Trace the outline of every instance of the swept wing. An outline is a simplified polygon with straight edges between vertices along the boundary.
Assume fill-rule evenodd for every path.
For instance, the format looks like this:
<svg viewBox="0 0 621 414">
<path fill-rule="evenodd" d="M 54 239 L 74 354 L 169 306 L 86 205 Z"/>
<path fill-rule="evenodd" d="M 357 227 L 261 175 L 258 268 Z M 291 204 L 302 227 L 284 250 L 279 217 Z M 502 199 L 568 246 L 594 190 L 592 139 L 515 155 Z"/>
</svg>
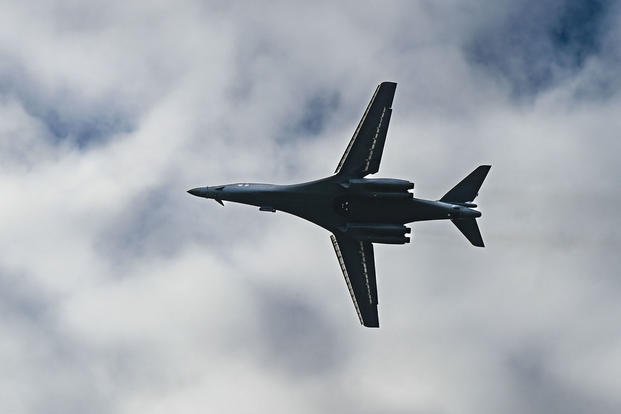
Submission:
<svg viewBox="0 0 621 414">
<path fill-rule="evenodd" d="M 374 258 L 373 246 L 371 242 L 364 242 L 355 240 L 351 237 L 340 235 L 339 236 L 331 235 L 331 239 L 350 294 L 354 304 L 355 309 L 362 325 L 369 327 L 379 327 L 377 306 L 378 302 Z"/>
<path fill-rule="evenodd" d="M 391 108 L 397 84 L 393 82 L 382 82 L 377 88 L 337 167 L 335 173 L 343 176 L 360 178 L 378 172 L 385 141 L 392 110 Z"/>
</svg>

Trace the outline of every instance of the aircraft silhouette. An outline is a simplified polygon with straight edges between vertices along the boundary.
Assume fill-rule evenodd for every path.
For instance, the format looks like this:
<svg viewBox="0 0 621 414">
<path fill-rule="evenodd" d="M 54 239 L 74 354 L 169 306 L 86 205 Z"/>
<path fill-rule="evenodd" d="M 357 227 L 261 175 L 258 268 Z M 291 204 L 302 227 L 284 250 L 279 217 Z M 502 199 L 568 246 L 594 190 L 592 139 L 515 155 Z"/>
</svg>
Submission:
<svg viewBox="0 0 621 414">
<path fill-rule="evenodd" d="M 378 172 L 392 110 L 391 107 L 397 83 L 383 82 L 378 86 L 333 175 L 329 177 L 300 184 L 286 185 L 240 183 L 194 188 L 188 191 L 192 195 L 213 199 L 223 205 L 223 200 L 258 206 L 261 211 L 283 211 L 305 219 L 330 231 L 335 252 L 360 321 L 365 327 L 379 327 L 377 306 L 378 301 L 373 243 L 398 244 L 410 243 L 410 239 L 406 235 L 412 230 L 404 224 L 418 221 L 449 219 L 474 246 L 485 247 L 475 219 L 481 215 L 473 202 L 491 166 L 482 164 L 438 200 L 428 200 L 416 198 L 408 191 L 414 188 L 414 183 L 401 179 L 381 178 L 369 179 L 363 177 Z"/>
</svg>

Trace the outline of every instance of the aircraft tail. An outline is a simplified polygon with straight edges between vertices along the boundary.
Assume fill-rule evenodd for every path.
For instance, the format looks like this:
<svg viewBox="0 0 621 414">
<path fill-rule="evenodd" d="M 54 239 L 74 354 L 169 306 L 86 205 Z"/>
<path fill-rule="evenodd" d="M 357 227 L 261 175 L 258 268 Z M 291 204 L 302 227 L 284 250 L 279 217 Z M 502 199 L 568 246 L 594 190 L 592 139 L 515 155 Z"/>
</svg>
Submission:
<svg viewBox="0 0 621 414">
<path fill-rule="evenodd" d="M 442 197 L 439 201 L 461 205 L 465 207 L 476 207 L 476 205 L 471 203 L 476 197 L 480 188 L 488 173 L 491 167 L 490 165 L 483 165 L 478 167 Z M 463 235 L 475 246 L 480 247 L 484 247 L 484 243 L 477 223 L 473 216 L 468 218 L 456 218 L 451 220 Z"/>
<path fill-rule="evenodd" d="M 473 201 L 476 196 L 491 167 L 490 165 L 483 165 L 478 167 L 442 197 L 439 201 L 454 203 L 456 204 Z"/>
<path fill-rule="evenodd" d="M 459 230 L 474 246 L 479 247 L 485 247 L 480 231 L 475 218 L 465 218 L 463 219 L 453 219 L 451 220 Z"/>
</svg>

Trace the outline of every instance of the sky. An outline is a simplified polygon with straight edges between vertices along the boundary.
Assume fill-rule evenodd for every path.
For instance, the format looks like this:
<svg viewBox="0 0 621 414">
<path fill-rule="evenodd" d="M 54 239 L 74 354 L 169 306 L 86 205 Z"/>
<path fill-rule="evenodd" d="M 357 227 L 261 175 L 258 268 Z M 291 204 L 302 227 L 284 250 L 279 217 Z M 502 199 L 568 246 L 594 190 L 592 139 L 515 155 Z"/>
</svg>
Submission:
<svg viewBox="0 0 621 414">
<path fill-rule="evenodd" d="M 255 412 L 432 414 L 609 413 L 621 411 L 621 310 L 619 184 L 621 169 L 621 4 L 611 0 L 314 1 L 229 2 L 223 1 L 0 1 L 0 311 L 0 412 L 5 413 L 136 413 Z M 494 165 L 478 197 L 485 249 L 474 248 L 447 222 L 414 223 L 411 245 L 375 247 L 381 329 L 360 327 L 326 231 L 295 217 L 230 203 L 224 207 L 186 194 L 188 188 L 237 182 L 295 183 L 328 176 L 333 172 L 378 82 L 398 82 L 388 137 L 379 176 L 414 180 L 417 197 L 437 199 L 480 163 Z"/>
</svg>

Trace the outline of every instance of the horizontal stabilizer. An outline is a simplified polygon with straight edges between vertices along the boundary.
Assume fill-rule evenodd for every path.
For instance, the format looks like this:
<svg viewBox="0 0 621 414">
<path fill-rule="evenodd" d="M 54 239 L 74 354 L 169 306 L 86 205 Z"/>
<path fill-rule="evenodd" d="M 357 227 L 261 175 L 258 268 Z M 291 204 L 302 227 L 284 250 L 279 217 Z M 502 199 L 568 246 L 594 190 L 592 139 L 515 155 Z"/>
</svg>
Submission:
<svg viewBox="0 0 621 414">
<path fill-rule="evenodd" d="M 490 165 L 483 165 L 478 167 L 471 173 L 461 181 L 440 199 L 440 201 L 454 203 L 460 203 L 473 201 L 476 196 L 491 167 Z"/>
<path fill-rule="evenodd" d="M 453 219 L 451 220 L 464 236 L 475 246 L 480 247 L 484 247 L 484 243 L 478 226 L 475 218 L 467 218 L 463 219 Z"/>
</svg>

